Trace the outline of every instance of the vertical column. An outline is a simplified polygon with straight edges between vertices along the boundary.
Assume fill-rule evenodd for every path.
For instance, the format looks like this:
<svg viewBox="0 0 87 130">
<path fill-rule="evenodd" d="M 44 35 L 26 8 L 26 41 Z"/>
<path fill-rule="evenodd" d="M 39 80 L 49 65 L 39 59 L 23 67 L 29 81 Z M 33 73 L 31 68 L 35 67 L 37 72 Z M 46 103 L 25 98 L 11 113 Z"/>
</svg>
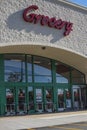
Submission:
<svg viewBox="0 0 87 130">
<path fill-rule="evenodd" d="M 56 82 L 56 74 L 55 61 L 53 60 L 51 61 L 52 65 L 52 79 L 53 87 L 52 85 L 53 93 L 53 111 L 56 111 L 57 109 L 57 95 Z"/>
<path fill-rule="evenodd" d="M 28 95 L 28 84 L 26 87 L 26 95 L 25 93 L 26 97 L 25 95 L 26 102 L 25 105 L 26 111 L 27 113 L 29 109 L 29 105 L 28 102 L 29 104 Z M 25 55 L 25 78 L 26 78 L 25 82 L 28 83 L 28 74 L 27 61 L 27 55 Z"/>
<path fill-rule="evenodd" d="M 70 86 L 71 98 L 71 107 L 73 110 L 73 97 L 72 84 L 72 68 L 70 68 Z"/>
<path fill-rule="evenodd" d="M 0 115 L 4 115 L 5 109 L 5 92 L 4 79 L 4 59 L 2 53 L 0 56 Z"/>
<path fill-rule="evenodd" d="M 36 86 L 34 86 L 35 81 L 34 78 L 34 56 L 31 57 L 32 59 L 31 58 L 32 62 L 32 82 L 33 86 L 34 98 L 34 111 L 36 111 L 36 106 L 37 108 L 36 103 Z"/>
</svg>

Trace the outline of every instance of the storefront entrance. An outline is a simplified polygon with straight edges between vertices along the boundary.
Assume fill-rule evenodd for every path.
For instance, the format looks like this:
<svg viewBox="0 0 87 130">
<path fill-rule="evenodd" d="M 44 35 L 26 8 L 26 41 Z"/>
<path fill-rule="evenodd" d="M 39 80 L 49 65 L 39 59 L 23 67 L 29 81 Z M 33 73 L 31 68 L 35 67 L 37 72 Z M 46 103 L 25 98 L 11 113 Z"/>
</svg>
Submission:
<svg viewBox="0 0 87 130">
<path fill-rule="evenodd" d="M 53 110 L 53 99 L 52 88 L 48 88 L 42 87 L 43 88 L 38 87 L 35 89 L 35 93 L 36 97 L 35 95 L 36 108 L 36 112 L 42 113 L 43 112 L 52 112 Z"/>
<path fill-rule="evenodd" d="M 69 89 L 67 88 L 68 89 L 58 88 L 57 91 L 57 99 L 58 111 L 62 111 L 71 109 L 72 108 L 71 101 L 71 94 Z"/>
<path fill-rule="evenodd" d="M 25 95 L 26 97 L 25 90 L 25 89 L 21 87 L 15 88 L 17 87 L 11 87 L 13 88 L 8 87 L 7 89 L 6 87 L 6 98 L 5 111 L 6 115 L 15 115 L 16 114 L 21 115 L 26 113 L 28 111 L 26 111 L 27 109 L 26 106 L 27 108 L 26 103 L 26 99 Z"/>
<path fill-rule="evenodd" d="M 64 88 L 63 86 L 61 87 L 57 87 L 54 93 L 58 95 L 54 95 L 53 88 L 52 86 L 27 86 L 29 87 L 23 86 L 15 86 L 6 87 L 5 91 L 6 95 L 5 113 L 5 115 L 22 115 L 34 113 L 50 113 L 56 111 L 60 112 L 61 111 L 67 111 L 72 109 L 73 108 L 74 110 L 85 109 L 87 105 L 86 100 L 86 88 L 85 86 L 81 86 L 73 85 L 72 89 L 72 93 L 71 91 L 68 87 Z"/>
<path fill-rule="evenodd" d="M 38 113 L 53 112 L 53 97 L 52 88 L 50 87 L 36 87 L 28 86 L 30 87 L 25 88 L 27 87 L 6 87 L 6 98 L 5 111 L 5 115 L 22 115 L 30 113 Z"/>
<path fill-rule="evenodd" d="M 15 99 L 15 89 L 13 88 L 6 88 L 6 99 L 5 110 L 5 114 L 8 115 L 15 115 L 15 104 L 16 106 L 15 102 L 16 104 Z"/>
<path fill-rule="evenodd" d="M 87 88 L 83 85 L 77 86 L 79 85 L 74 85 L 72 89 L 73 93 L 73 108 L 78 110 L 79 109 L 85 109 L 87 105 L 85 104 L 87 104 L 86 101 L 86 96 Z"/>
<path fill-rule="evenodd" d="M 17 91 L 17 112 L 20 116 L 22 114 L 26 114 L 27 112 L 26 98 L 26 90 L 23 88 L 18 88 Z"/>
<path fill-rule="evenodd" d="M 35 95 L 36 95 L 35 99 L 36 105 L 36 112 L 42 113 L 44 110 L 43 106 L 44 107 L 43 105 L 44 101 L 44 97 L 42 88 L 36 88 L 35 91 Z"/>
</svg>

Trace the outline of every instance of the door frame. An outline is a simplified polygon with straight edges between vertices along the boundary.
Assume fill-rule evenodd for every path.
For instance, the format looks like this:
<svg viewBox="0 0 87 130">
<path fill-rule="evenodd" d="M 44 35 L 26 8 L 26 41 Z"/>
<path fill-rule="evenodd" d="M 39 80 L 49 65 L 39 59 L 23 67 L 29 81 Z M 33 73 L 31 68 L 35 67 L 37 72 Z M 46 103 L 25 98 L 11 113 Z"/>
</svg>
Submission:
<svg viewBox="0 0 87 130">
<path fill-rule="evenodd" d="M 36 109 L 36 89 L 41 89 L 42 93 L 43 106 L 43 112 L 47 112 L 46 109 L 46 104 L 47 106 L 46 99 L 46 89 L 50 89 L 54 90 L 53 89 L 52 85 L 36 85 L 34 88 L 35 100 L 35 111 Z M 52 92 L 52 103 L 54 101 L 53 98 L 54 98 L 53 95 L 53 91 Z M 53 109 L 53 108 L 52 107 L 52 109 Z"/>
<path fill-rule="evenodd" d="M 16 91 L 15 87 L 7 86 L 5 88 L 5 105 L 4 103 L 5 107 L 5 115 L 11 115 L 15 115 L 16 113 Z M 8 114 L 7 109 L 7 104 L 8 106 L 6 99 L 6 89 L 13 89 L 14 102 L 13 106 L 14 104 L 14 113 L 10 112 L 8 113 L 10 114 Z"/>
<path fill-rule="evenodd" d="M 25 114 L 27 111 L 27 101 L 28 103 L 27 98 L 27 86 L 22 83 L 5 83 L 5 97 L 6 95 L 6 88 L 10 89 L 14 89 L 14 95 L 15 109 L 15 114 L 13 115 L 17 115 L 18 113 L 17 107 L 18 103 L 18 90 L 20 89 L 24 89 L 25 91 L 25 102 L 26 106 L 26 110 Z M 5 103 L 4 106 L 6 104 L 6 96 L 5 99 Z M 3 110 L 6 111 L 6 109 Z M 4 108 L 5 108 L 6 107 L 4 107 Z"/>
<path fill-rule="evenodd" d="M 16 86 L 16 106 L 17 114 L 22 115 L 22 114 L 26 114 L 27 112 L 27 89 L 26 91 L 27 88 L 26 87 L 21 85 L 22 86 Z M 20 112 L 18 107 L 19 105 L 18 101 L 19 103 L 18 99 L 19 97 L 18 96 L 19 90 L 24 90 L 25 92 L 24 99 L 25 97 L 24 106 L 24 111 L 21 110 Z"/>
<path fill-rule="evenodd" d="M 73 101 L 73 109 L 75 109 L 75 107 L 74 107 L 74 92 L 73 91 L 74 91 L 74 89 L 79 89 L 79 91 L 80 93 L 79 93 L 79 101 L 80 101 L 80 104 L 77 109 L 83 109 L 83 102 L 82 102 L 82 88 L 86 88 L 86 85 L 74 85 L 72 86 L 72 101 Z M 87 92 L 87 89 L 86 89 Z M 85 95 L 85 96 L 87 96 Z M 87 100 L 85 99 L 85 100 Z M 87 107 L 85 106 L 85 107 Z M 86 92 L 85 92 L 86 93 Z M 86 98 L 86 97 L 85 97 Z M 86 105 L 86 104 L 85 104 Z"/>
<path fill-rule="evenodd" d="M 35 100 L 35 112 L 40 113 L 42 113 L 44 110 L 44 88 L 39 86 L 36 86 L 35 89 L 35 94 L 34 92 Z M 37 89 L 42 91 L 40 92 L 42 93 L 38 92 L 36 95 L 36 91 Z M 37 108 L 43 108 L 41 110 Z"/>
<path fill-rule="evenodd" d="M 70 84 L 57 84 L 56 89 L 56 111 L 64 111 L 68 109 L 72 109 L 72 97 L 71 88 Z M 59 110 L 57 109 L 59 109 L 58 98 L 58 89 L 62 89 L 64 94 L 64 108 Z M 70 93 L 70 101 L 67 103 L 70 103 L 70 108 L 67 108 L 67 104 L 66 99 L 67 101 L 66 93 L 66 89 L 68 89 Z"/>
</svg>

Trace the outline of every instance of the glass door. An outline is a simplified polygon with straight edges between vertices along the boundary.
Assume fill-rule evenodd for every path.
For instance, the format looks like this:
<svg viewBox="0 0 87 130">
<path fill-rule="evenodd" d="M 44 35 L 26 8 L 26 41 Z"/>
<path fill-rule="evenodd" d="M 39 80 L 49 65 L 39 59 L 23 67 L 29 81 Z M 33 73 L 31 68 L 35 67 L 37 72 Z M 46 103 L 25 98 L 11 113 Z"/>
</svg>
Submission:
<svg viewBox="0 0 87 130">
<path fill-rule="evenodd" d="M 35 89 L 35 93 L 36 97 L 35 95 L 36 100 L 35 98 L 36 104 L 36 106 L 35 109 L 36 107 L 35 111 L 41 113 L 43 112 L 43 93 L 42 88 L 37 88 Z"/>
<path fill-rule="evenodd" d="M 6 88 L 6 98 L 5 111 L 6 115 L 15 115 L 15 89 L 13 88 Z"/>
<path fill-rule="evenodd" d="M 27 112 L 26 99 L 25 95 L 26 97 L 25 93 L 26 94 L 25 92 L 25 88 L 18 88 L 17 91 L 17 98 L 18 102 L 17 107 L 17 113 L 20 115 L 25 114 Z"/>
<path fill-rule="evenodd" d="M 46 96 L 45 99 L 46 97 L 45 104 L 46 102 L 45 111 L 48 112 L 52 112 L 53 110 L 53 100 L 52 89 L 50 88 L 46 88 L 45 91 Z"/>
<path fill-rule="evenodd" d="M 67 109 L 71 109 L 72 105 L 71 104 L 71 93 L 69 89 L 67 89 L 69 88 L 65 89 L 65 97 L 66 109 L 67 111 Z"/>
<path fill-rule="evenodd" d="M 65 107 L 64 96 L 64 89 L 58 88 L 57 91 L 57 95 L 58 107 L 58 111 L 64 111 Z"/>
<path fill-rule="evenodd" d="M 72 88 L 73 92 L 73 108 L 76 109 L 85 109 L 87 105 L 86 100 L 87 97 L 86 96 L 87 89 L 85 85 L 73 85 L 73 90 Z"/>
<path fill-rule="evenodd" d="M 87 95 L 86 97 L 87 90 L 86 86 L 82 86 L 84 87 L 81 87 L 81 108 L 83 109 L 87 108 L 87 101 L 86 103 Z"/>
<path fill-rule="evenodd" d="M 29 86 L 28 89 L 28 111 L 29 113 L 33 112 L 35 107 L 34 106 L 34 90 L 32 86 Z"/>
<path fill-rule="evenodd" d="M 80 90 L 79 86 L 73 86 L 73 108 L 75 109 L 79 109 L 81 106 L 81 88 Z"/>
</svg>

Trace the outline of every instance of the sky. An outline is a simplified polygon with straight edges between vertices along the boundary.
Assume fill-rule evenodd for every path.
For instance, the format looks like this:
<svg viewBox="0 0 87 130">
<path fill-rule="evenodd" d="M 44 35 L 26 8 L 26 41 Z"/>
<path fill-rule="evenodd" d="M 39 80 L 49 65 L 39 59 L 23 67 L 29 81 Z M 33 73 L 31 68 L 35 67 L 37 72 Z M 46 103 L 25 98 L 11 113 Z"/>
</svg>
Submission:
<svg viewBox="0 0 87 130">
<path fill-rule="evenodd" d="M 87 7 L 87 0 L 68 0 L 74 3 L 78 4 L 82 6 Z"/>
</svg>

